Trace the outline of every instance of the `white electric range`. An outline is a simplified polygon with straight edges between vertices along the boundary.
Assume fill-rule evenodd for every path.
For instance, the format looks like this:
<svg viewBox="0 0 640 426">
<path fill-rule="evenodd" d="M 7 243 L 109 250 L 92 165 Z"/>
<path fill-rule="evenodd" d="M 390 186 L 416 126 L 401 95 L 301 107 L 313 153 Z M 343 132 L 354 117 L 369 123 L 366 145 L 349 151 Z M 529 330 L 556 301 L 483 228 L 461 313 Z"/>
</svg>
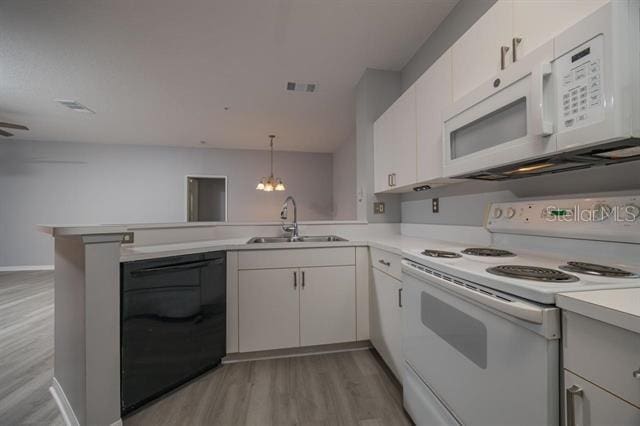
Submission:
<svg viewBox="0 0 640 426">
<path fill-rule="evenodd" d="M 551 200 L 494 204 L 488 210 L 484 225 L 492 235 L 492 245 L 488 247 L 443 243 L 404 253 L 403 268 L 403 350 L 406 362 L 404 376 L 405 407 L 418 425 L 442 424 L 491 425 L 560 425 L 560 350 L 561 328 L 559 309 L 554 306 L 556 293 L 640 286 L 640 196 L 594 199 Z"/>
</svg>

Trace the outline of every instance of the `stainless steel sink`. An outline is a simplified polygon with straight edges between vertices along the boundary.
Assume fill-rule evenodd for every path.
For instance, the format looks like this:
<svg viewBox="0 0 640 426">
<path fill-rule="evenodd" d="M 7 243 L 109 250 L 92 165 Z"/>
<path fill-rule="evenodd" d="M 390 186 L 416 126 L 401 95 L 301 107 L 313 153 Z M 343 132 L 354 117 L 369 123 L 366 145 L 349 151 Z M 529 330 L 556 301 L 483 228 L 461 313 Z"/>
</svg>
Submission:
<svg viewBox="0 0 640 426">
<path fill-rule="evenodd" d="M 330 235 L 328 236 L 304 236 L 300 237 L 299 241 L 306 242 L 332 242 L 347 241 L 346 239 L 334 235 Z"/>
<path fill-rule="evenodd" d="M 300 242 L 330 242 L 347 241 L 346 239 L 333 235 L 326 236 L 302 236 L 297 239 L 295 239 L 288 237 L 255 237 L 251 239 L 247 242 L 248 244 L 265 243 L 277 243 Z"/>
</svg>

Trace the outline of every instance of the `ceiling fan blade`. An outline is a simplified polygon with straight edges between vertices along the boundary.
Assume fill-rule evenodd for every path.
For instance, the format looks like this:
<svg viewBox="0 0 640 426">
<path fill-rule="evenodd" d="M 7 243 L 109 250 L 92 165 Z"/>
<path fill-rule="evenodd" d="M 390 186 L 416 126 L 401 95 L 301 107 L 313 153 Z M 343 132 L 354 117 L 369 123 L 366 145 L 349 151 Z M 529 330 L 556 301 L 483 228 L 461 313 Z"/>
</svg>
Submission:
<svg viewBox="0 0 640 426">
<path fill-rule="evenodd" d="M 29 130 L 29 128 L 25 126 L 11 123 L 4 122 L 0 122 L 0 127 L 4 128 L 8 128 L 22 130 Z"/>
<path fill-rule="evenodd" d="M 3 136 L 8 137 L 13 136 L 13 134 L 8 132 L 1 129 L 0 130 L 0 135 Z"/>
</svg>

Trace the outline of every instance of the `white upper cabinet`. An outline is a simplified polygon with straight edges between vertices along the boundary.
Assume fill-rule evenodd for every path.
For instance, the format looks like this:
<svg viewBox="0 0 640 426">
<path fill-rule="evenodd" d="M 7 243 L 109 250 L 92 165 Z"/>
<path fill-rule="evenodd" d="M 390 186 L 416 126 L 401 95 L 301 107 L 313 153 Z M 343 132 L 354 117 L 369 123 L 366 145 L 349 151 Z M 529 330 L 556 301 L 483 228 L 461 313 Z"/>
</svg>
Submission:
<svg viewBox="0 0 640 426">
<path fill-rule="evenodd" d="M 502 62 L 507 67 L 516 60 L 525 56 L 555 36 L 590 14 L 610 0 L 499 0 L 452 46 L 453 92 L 454 101 L 459 99 L 492 77 L 502 69 Z M 502 47 L 508 49 L 503 56 Z"/>
<path fill-rule="evenodd" d="M 417 137 L 417 181 L 422 182 L 440 178 L 442 174 L 442 111 L 452 103 L 451 51 L 447 51 L 421 76 L 416 83 Z"/>
<path fill-rule="evenodd" d="M 373 133 L 374 147 L 374 188 L 375 192 L 381 192 L 391 188 L 391 170 L 393 165 L 390 159 L 391 144 L 393 133 L 392 124 L 393 104 L 384 114 L 375 121 Z"/>
<path fill-rule="evenodd" d="M 416 182 L 416 88 L 414 83 L 374 124 L 374 192 L 380 192 L 411 184 Z"/>
<path fill-rule="evenodd" d="M 412 184 L 416 182 L 416 134 L 417 130 L 416 115 L 416 86 L 414 84 L 396 101 L 393 117 L 393 136 L 390 155 L 393 164 L 392 173 L 392 181 L 393 187 L 399 187 Z"/>
<path fill-rule="evenodd" d="M 517 58 L 525 56 L 532 51 L 599 8 L 608 2 L 608 0 L 561 0 L 551 1 L 529 0 L 518 0 L 513 2 L 513 36 L 522 39 L 516 50 Z"/>
<path fill-rule="evenodd" d="M 442 110 L 483 84 L 512 63 L 523 58 L 555 36 L 587 16 L 610 0 L 499 0 L 374 123 L 374 189 L 376 193 L 400 189 L 409 191 L 414 184 L 432 183 L 442 177 Z"/>
<path fill-rule="evenodd" d="M 513 2 L 509 0 L 498 0 L 452 47 L 452 65 L 453 99 L 457 100 L 496 74 L 501 69 L 501 46 L 510 47 L 513 31 L 512 19 L 513 13 Z"/>
</svg>

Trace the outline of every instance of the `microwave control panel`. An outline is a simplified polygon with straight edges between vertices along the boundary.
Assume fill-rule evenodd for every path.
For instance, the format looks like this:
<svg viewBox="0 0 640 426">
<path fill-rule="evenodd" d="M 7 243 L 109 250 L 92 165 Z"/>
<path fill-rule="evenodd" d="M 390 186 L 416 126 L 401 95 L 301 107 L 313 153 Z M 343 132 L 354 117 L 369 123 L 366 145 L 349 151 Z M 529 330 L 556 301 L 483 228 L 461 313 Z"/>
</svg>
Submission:
<svg viewBox="0 0 640 426">
<path fill-rule="evenodd" d="M 556 77 L 558 115 L 557 120 L 558 132 L 567 131 L 603 120 L 604 116 L 603 75 L 604 70 L 603 35 L 600 35 L 568 52 L 554 61 L 554 73 Z"/>
</svg>

